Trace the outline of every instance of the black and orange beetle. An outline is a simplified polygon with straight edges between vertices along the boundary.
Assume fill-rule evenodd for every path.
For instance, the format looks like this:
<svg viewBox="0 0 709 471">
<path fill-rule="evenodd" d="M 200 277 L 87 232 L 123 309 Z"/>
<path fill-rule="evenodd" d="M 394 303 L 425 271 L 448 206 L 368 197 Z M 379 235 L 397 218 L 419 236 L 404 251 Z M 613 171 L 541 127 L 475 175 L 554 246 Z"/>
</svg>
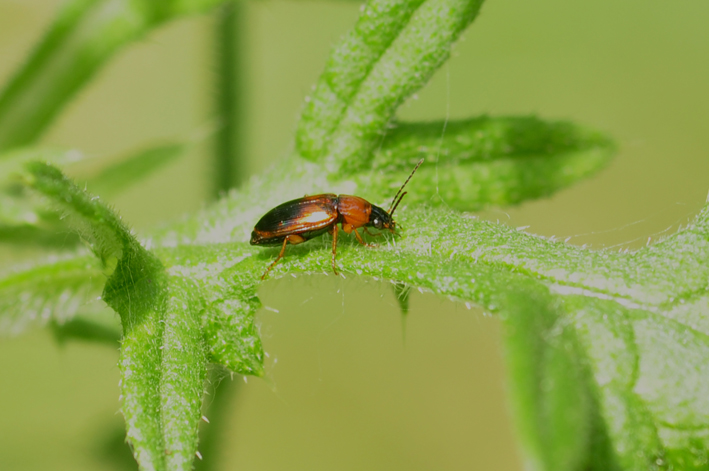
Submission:
<svg viewBox="0 0 709 471">
<path fill-rule="evenodd" d="M 338 232 L 338 222 L 347 235 L 354 232 L 357 239 L 362 245 L 369 246 L 356 229 L 361 228 L 368 233 L 367 227 L 373 227 L 379 230 L 387 229 L 393 233 L 396 225 L 393 219 L 393 213 L 407 192 L 401 192 L 418 168 L 423 162 L 423 158 L 418 163 L 395 196 L 388 211 L 370 203 L 361 197 L 346 195 L 324 194 L 303 197 L 286 202 L 268 211 L 257 223 L 251 235 L 250 245 L 282 246 L 278 257 L 265 271 L 260 279 L 265 279 L 269 272 L 284 255 L 287 244 L 297 245 L 327 232 L 333 235 L 332 252 L 332 269 L 338 275 L 335 262 Z"/>
</svg>

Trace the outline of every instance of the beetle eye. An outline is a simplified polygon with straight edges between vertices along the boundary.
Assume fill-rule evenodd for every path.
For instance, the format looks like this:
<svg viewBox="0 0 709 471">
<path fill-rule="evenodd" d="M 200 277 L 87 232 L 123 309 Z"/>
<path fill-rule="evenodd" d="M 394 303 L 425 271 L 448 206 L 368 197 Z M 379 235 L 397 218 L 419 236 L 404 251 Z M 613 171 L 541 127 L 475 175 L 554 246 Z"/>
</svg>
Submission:
<svg viewBox="0 0 709 471">
<path fill-rule="evenodd" d="M 382 222 L 379 218 L 375 218 L 373 221 L 373 226 L 374 224 L 375 228 L 380 229 L 382 228 Z"/>
</svg>

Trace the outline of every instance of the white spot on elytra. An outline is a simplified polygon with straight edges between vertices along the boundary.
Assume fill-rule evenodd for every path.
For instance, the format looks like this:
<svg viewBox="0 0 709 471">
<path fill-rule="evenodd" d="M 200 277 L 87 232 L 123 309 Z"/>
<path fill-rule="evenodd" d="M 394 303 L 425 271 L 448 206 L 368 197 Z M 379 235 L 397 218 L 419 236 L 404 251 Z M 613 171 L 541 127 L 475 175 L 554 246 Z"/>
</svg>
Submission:
<svg viewBox="0 0 709 471">
<path fill-rule="evenodd" d="M 311 213 L 300 220 L 307 223 L 314 223 L 326 221 L 331 219 L 331 215 L 327 212 L 323 211 L 317 211 Z"/>
</svg>

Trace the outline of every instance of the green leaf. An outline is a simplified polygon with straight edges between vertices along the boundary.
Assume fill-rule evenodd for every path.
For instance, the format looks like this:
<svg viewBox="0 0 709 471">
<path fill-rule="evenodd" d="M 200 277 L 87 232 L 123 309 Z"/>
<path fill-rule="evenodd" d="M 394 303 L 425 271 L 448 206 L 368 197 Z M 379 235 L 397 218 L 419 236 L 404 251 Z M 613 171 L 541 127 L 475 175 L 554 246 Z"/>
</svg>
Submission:
<svg viewBox="0 0 709 471">
<path fill-rule="evenodd" d="M 47 211 L 35 204 L 27 198 L 26 192 L 19 177 L 25 165 L 33 161 L 42 161 L 60 166 L 71 164 L 83 159 L 82 153 L 74 151 L 61 151 L 52 149 L 34 148 L 26 148 L 0 154 L 0 227 L 11 228 L 15 225 L 19 228 L 38 225 L 44 218 L 47 222 L 56 218 L 47 217 Z"/>
<path fill-rule="evenodd" d="M 36 200 L 29 197 L 18 176 L 27 163 L 38 160 L 63 167 L 86 159 L 78 152 L 36 148 L 27 148 L 6 153 L 6 157 L 0 160 L 0 242 L 7 242 L 25 245 L 35 245 L 54 248 L 70 248 L 76 245 L 80 240 L 75 234 L 67 232 L 65 226 L 55 212 L 50 210 L 46 204 L 39 204 Z M 100 174 L 88 179 L 87 187 L 105 197 L 114 196 L 170 163 L 183 154 L 188 145 L 175 143 L 151 147 L 143 150 L 103 169 Z"/>
<path fill-rule="evenodd" d="M 401 212 L 406 231 L 404 238 L 373 251 L 346 244 L 337 252 L 340 272 L 395 280 L 479 304 L 504 316 L 508 331 L 508 359 L 517 414 L 531 469 L 578 469 L 586 466 L 590 469 L 700 469 L 706 465 L 709 443 L 706 392 L 709 388 L 706 360 L 709 339 L 706 332 L 707 304 L 706 276 L 707 253 L 706 208 L 695 224 L 660 244 L 627 254 L 588 251 L 433 209 Z M 285 272 L 320 272 L 328 270 L 327 247 L 314 250 L 299 246 L 288 251 L 289 260 L 274 269 L 272 277 Z M 692 291 L 695 281 L 702 284 L 692 306 L 706 306 L 695 314 L 691 325 L 677 320 L 677 308 L 688 302 L 680 293 Z M 505 274 L 516 272 L 530 281 L 521 283 Z M 677 266 L 687 266 L 689 270 L 677 270 Z M 693 264 L 680 262 L 685 258 Z"/>
<path fill-rule="evenodd" d="M 648 469 L 674 466 L 700 470 L 706 463 L 707 436 L 704 426 L 709 416 L 706 400 L 706 358 L 708 346 L 709 208 L 704 209 L 693 224 L 673 236 L 635 252 L 592 251 L 535 236 L 441 208 L 420 206 L 401 208 L 398 217 L 403 227 L 402 237 L 381 239 L 376 249 L 363 248 L 351 238 L 342 237 L 338 249 L 338 267 L 341 273 L 394 281 L 480 305 L 503 316 L 507 327 L 506 344 L 517 420 L 531 469 Z M 184 280 L 181 290 L 199 294 L 198 308 L 204 333 L 205 355 L 238 371 L 260 373 L 260 347 L 250 314 L 259 305 L 254 293 L 261 274 L 279 250 L 254 248 L 246 243 L 248 227 L 271 203 L 253 200 L 262 194 L 281 200 L 295 188 L 323 184 L 310 164 L 293 161 L 225 200 L 192 221 L 175 226 L 174 233 L 165 233 L 154 239 L 154 252 L 169 275 Z M 329 240 L 288 247 L 285 259 L 270 272 L 272 278 L 299 273 L 330 273 Z M 141 327 L 157 333 L 164 328 L 157 315 L 149 313 Z M 145 333 L 134 338 L 134 348 L 150 344 Z M 241 337 L 245 339 L 240 348 L 223 349 Z M 194 301 L 181 291 L 179 297 L 187 307 Z M 190 377 L 193 385 L 202 372 L 197 368 Z M 244 205 L 257 216 L 246 216 L 241 212 Z M 156 395 L 149 404 L 160 403 Z M 165 446 L 159 439 L 153 447 Z M 293 180 L 278 174 L 285 171 Z"/>
<path fill-rule="evenodd" d="M 512 403 L 529 470 L 588 470 L 705 469 L 709 464 L 709 369 L 709 206 L 700 213 L 694 224 L 660 242 L 630 253 L 586 250 L 484 221 L 450 210 L 497 203 L 513 203 L 553 192 L 602 167 L 614 149 L 609 140 L 596 132 L 565 122 L 546 122 L 533 118 L 480 118 L 448 123 L 413 123 L 390 127 L 397 106 L 427 80 L 449 53 L 451 45 L 479 10 L 480 1 L 436 0 L 413 2 L 375 0 L 367 4 L 354 31 L 334 52 L 298 127 L 297 149 L 309 162 L 294 157 L 191 219 L 155 234 L 146 250 L 112 211 L 47 164 L 32 164 L 26 181 L 60 208 L 97 256 L 92 269 L 108 276 L 103 298 L 121 317 L 123 329 L 120 363 L 128 437 L 142 469 L 189 469 L 197 449 L 197 423 L 208 360 L 245 374 L 263 374 L 263 355 L 253 315 L 260 304 L 256 295 L 261 274 L 280 250 L 249 246 L 249 234 L 257 218 L 276 204 L 309 193 L 327 191 L 361 195 L 380 205 L 386 203 L 421 155 L 428 160 L 410 184 L 411 196 L 396 214 L 403 236 L 384 235 L 376 248 L 363 248 L 348 236 L 339 240 L 337 265 L 343 276 L 366 276 L 451 297 L 500 315 L 506 326 L 505 337 Z M 20 329 L 34 318 L 23 318 L 27 297 L 37 293 L 66 325 L 78 309 L 62 309 L 60 290 L 75 293 L 92 286 L 91 270 L 79 270 L 87 255 L 80 253 L 0 278 L 0 290 L 9 297 L 1 319 Z M 124 3 L 102 23 L 94 23 L 101 1 L 71 3 L 79 20 L 64 34 L 80 52 L 90 45 L 88 32 L 100 31 L 127 12 L 139 19 L 130 31 L 118 29 L 116 44 L 194 5 L 188 2 Z M 331 272 L 329 236 L 287 249 L 285 259 L 274 268 L 270 277 Z M 47 112 L 24 122 L 15 109 L 21 139 L 31 139 L 48 121 Z M 94 71 L 112 50 L 99 40 L 95 46 L 103 52 L 83 70 Z M 0 98 L 0 125 L 15 104 Z M 6 95 L 19 97 L 35 89 L 29 86 Z M 47 83 L 71 74 L 47 73 Z M 82 57 L 73 50 L 58 48 L 69 57 Z M 48 109 L 56 111 L 63 102 L 49 102 Z"/>
<path fill-rule="evenodd" d="M 296 136 L 298 152 L 307 159 L 324 162 L 329 174 L 340 175 L 363 169 L 372 160 L 371 152 L 381 140 L 398 106 L 415 91 L 425 84 L 438 67 L 448 58 L 452 44 L 476 16 L 483 0 L 418 0 L 413 2 L 401 0 L 374 0 L 367 3 L 354 29 L 333 52 L 313 94 L 307 101 Z"/>
<path fill-rule="evenodd" d="M 704 363 L 708 324 L 709 208 L 704 209 L 693 225 L 661 242 L 631 253 L 591 251 L 535 236 L 439 208 L 403 208 L 399 216 L 404 229 L 402 238 L 384 240 L 377 249 L 363 249 L 354 241 L 343 238 L 338 249 L 338 269 L 346 275 L 368 276 L 410 285 L 482 305 L 506 318 L 508 358 L 520 431 L 533 469 L 649 469 L 673 466 L 699 469 L 706 464 L 705 404 Z M 288 247 L 285 259 L 272 270 L 271 277 L 297 273 L 330 273 L 329 241 Z M 251 257 L 241 260 L 250 248 L 244 241 L 228 244 L 239 258 L 243 274 L 256 280 L 279 249 L 253 250 Z M 195 234 L 198 241 L 246 238 L 239 225 L 219 225 L 209 212 L 194 222 L 203 231 Z M 221 221 L 242 218 L 239 193 L 214 208 Z M 275 172 L 264 179 L 280 186 L 284 178 Z M 254 206 L 253 190 L 245 190 L 243 200 Z M 259 211 L 266 211 L 268 203 L 261 203 Z M 263 182 L 254 182 L 255 188 L 263 187 Z M 300 173 L 286 168 L 292 176 Z"/>
<path fill-rule="evenodd" d="M 176 251 L 159 251 L 165 264 L 156 253 L 146 250 L 114 213 L 97 198 L 80 189 L 56 168 L 44 163 L 29 163 L 24 177 L 28 185 L 58 205 L 74 229 L 81 233 L 108 276 L 102 298 L 120 315 L 123 329 L 119 364 L 122 374 L 123 412 L 126 419 L 128 438 L 141 469 L 189 470 L 197 450 L 197 434 L 201 411 L 201 400 L 208 361 L 216 361 L 244 374 L 263 374 L 263 354 L 252 316 L 258 304 L 255 294 L 256 282 L 247 276 L 243 285 L 232 285 L 238 278 L 228 272 L 234 263 L 232 250 L 208 254 L 190 253 L 189 249 Z M 59 334 L 87 337 L 93 340 L 110 337 L 111 332 L 75 318 L 58 330 Z M 202 255 L 194 265 L 189 262 L 189 256 Z M 205 271 L 205 257 L 213 262 L 209 270 Z M 28 272 L 25 277 L 36 281 L 36 273 Z"/>
<path fill-rule="evenodd" d="M 86 341 L 90 342 L 103 343 L 115 347 L 120 341 L 122 334 L 119 323 L 112 317 L 95 315 L 87 316 L 79 316 L 74 317 L 66 323 L 61 324 L 55 321 L 50 324 L 52 332 L 58 343 L 63 344 L 71 340 Z"/>
<path fill-rule="evenodd" d="M 171 163 L 184 154 L 187 146 L 183 144 L 171 143 L 151 147 L 141 150 L 103 169 L 101 173 L 88 180 L 87 185 L 92 192 L 109 198 L 123 191 Z"/>
<path fill-rule="evenodd" d="M 488 205 L 509 205 L 551 194 L 589 176 L 605 166 L 615 152 L 615 146 L 609 138 L 602 134 L 566 121 L 545 121 L 535 117 L 482 117 L 462 121 L 421 123 L 402 123 L 389 132 L 376 152 L 369 171 L 353 177 L 365 193 L 375 200 L 385 200 L 391 197 L 406 179 L 420 158 L 426 159 L 408 188 L 407 203 L 426 202 L 445 205 L 462 210 L 475 210 Z"/>
<path fill-rule="evenodd" d="M 150 31 L 166 21 L 180 16 L 202 12 L 227 0 L 165 0 L 157 2 L 146 0 L 69 0 L 61 8 L 54 22 L 26 62 L 14 75 L 0 94 L 0 151 L 26 145 L 36 140 L 64 107 L 114 54 L 126 45 L 143 37 Z"/>
<path fill-rule="evenodd" d="M 123 413 L 126 419 L 128 438 L 141 469 L 170 470 L 189 470 L 197 449 L 197 433 L 201 411 L 201 400 L 206 370 L 206 356 L 199 321 L 201 302 L 197 292 L 188 280 L 177 277 L 169 277 L 167 292 L 156 305 L 147 307 L 140 312 L 141 320 L 128 327 L 122 345 L 119 363 L 122 374 Z"/>
<path fill-rule="evenodd" d="M 28 167 L 28 184 L 60 206 L 68 215 L 71 224 L 87 241 L 94 254 L 103 264 L 109 274 L 102 298 L 121 316 L 124 334 L 119 364 L 121 368 L 124 399 L 123 410 L 127 425 L 127 434 L 142 469 L 166 469 L 166 450 L 175 451 L 175 459 L 185 458 L 177 451 L 197 447 L 193 436 L 188 442 L 175 443 L 175 431 L 179 438 L 196 426 L 183 419 L 192 412 L 194 399 L 188 397 L 194 386 L 190 383 L 184 384 L 169 376 L 175 366 L 170 361 L 172 352 L 162 350 L 175 347 L 170 341 L 181 342 L 181 330 L 176 333 L 165 325 L 168 316 L 185 309 L 184 300 L 174 300 L 184 295 L 179 288 L 175 294 L 168 288 L 167 277 L 159 261 L 143 248 L 114 213 L 94 197 L 82 191 L 57 169 L 42 163 L 30 163 Z M 197 355 L 193 361 L 178 366 L 198 371 L 206 367 Z M 164 422 L 176 418 L 180 421 L 169 427 L 170 441 L 164 433 Z M 172 409 L 167 416 L 163 411 L 163 401 L 169 402 Z M 161 368 L 164 359 L 166 368 Z M 195 399 L 199 402 L 201 393 Z"/>
<path fill-rule="evenodd" d="M 60 250 L 75 247 L 80 241 L 79 237 L 73 233 L 67 232 L 62 228 L 61 223 L 58 217 L 50 218 L 50 214 L 43 214 L 41 220 L 36 223 L 26 223 L 6 225 L 0 224 L 0 242 L 17 245 L 38 246 L 51 249 Z"/>
<path fill-rule="evenodd" d="M 140 265 L 153 266 L 152 257 L 145 251 L 116 214 L 95 197 L 81 190 L 57 168 L 45 163 L 32 162 L 27 165 L 27 184 L 57 205 L 59 210 L 63 212 L 70 225 L 83 237 L 93 252 L 107 268 L 108 273 L 112 273 L 112 268 L 119 264 L 119 268 L 134 263 Z"/>
<path fill-rule="evenodd" d="M 566 297 L 565 303 L 587 358 L 588 369 L 594 380 L 595 400 L 602 427 L 597 426 L 595 444 L 602 444 L 602 450 L 591 449 L 589 456 L 593 469 L 622 469 L 626 470 L 663 468 L 657 465 L 663 462 L 663 446 L 657 432 L 657 425 L 653 421 L 646 406 L 634 390 L 638 379 L 637 373 L 638 357 L 635 343 L 632 310 L 611 301 L 571 295 Z"/>
<path fill-rule="evenodd" d="M 501 297 L 499 310 L 506 325 L 505 337 L 508 371 L 514 385 L 510 394 L 529 468 L 537 470 L 570 470 L 583 469 L 589 453 L 588 449 L 593 429 L 593 402 L 581 350 L 577 344 L 574 328 L 565 318 L 558 299 L 554 299 L 544 285 L 536 281 L 518 279 L 511 282 L 506 294 Z"/>
<path fill-rule="evenodd" d="M 259 280 L 253 277 L 250 273 L 257 269 L 250 248 L 216 244 L 207 246 L 185 244 L 176 249 L 170 248 L 156 249 L 155 253 L 166 267 L 168 273 L 189 278 L 198 285 L 205 305 L 201 313 L 201 324 L 204 334 L 209 361 L 224 366 L 237 373 L 261 376 L 264 374 L 263 365 L 264 356 L 261 341 L 254 320 L 255 313 L 261 305 L 256 293 Z"/>
<path fill-rule="evenodd" d="M 29 265 L 18 267 L 0 276 L 0 335 L 16 335 L 33 326 L 41 326 L 53 321 L 62 324 L 70 320 L 93 300 L 98 299 L 106 279 L 99 264 L 94 257 L 78 254 L 74 254 L 61 257 L 52 257 L 40 264 Z"/>
</svg>

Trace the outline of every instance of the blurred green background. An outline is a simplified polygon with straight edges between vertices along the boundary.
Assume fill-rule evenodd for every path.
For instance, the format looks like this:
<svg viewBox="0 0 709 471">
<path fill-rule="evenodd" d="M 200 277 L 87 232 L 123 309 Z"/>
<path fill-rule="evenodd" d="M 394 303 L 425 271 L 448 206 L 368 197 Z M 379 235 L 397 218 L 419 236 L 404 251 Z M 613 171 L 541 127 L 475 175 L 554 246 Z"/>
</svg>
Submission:
<svg viewBox="0 0 709 471">
<path fill-rule="evenodd" d="M 606 131 L 618 140 L 620 151 L 614 162 L 597 176 L 551 197 L 512 208 L 492 208 L 480 214 L 489 219 L 596 248 L 631 249 L 676 231 L 698 212 L 709 192 L 709 95 L 705 90 L 709 79 L 709 4 L 698 2 L 675 3 L 640 0 L 589 2 L 491 0 L 432 82 L 400 110 L 402 119 L 454 119 L 482 114 L 527 115 L 574 120 Z M 409 316 L 403 322 L 390 286 L 371 281 L 312 276 L 268 281 L 259 292 L 266 308 L 257 315 L 269 359 L 266 379 L 237 380 L 217 458 L 223 470 L 521 470 L 506 400 L 499 322 L 456 302 L 416 292 L 411 295 Z M 121 431 L 116 348 L 80 344 L 56 345 L 47 331 L 0 341 L 0 470 L 120 470 L 122 463 L 110 455 L 110 444 Z M 81 149 L 89 155 L 114 159 L 148 144 L 187 138 L 198 140 L 212 124 L 216 76 L 214 14 L 173 22 L 121 52 L 61 115 L 41 142 L 49 145 Z M 257 173 L 288 153 L 301 103 L 322 69 L 331 46 L 357 19 L 359 3 L 251 2 L 243 8 L 243 78 L 247 92 L 245 145 L 248 173 Z M 111 202 L 138 233 L 202 207 L 210 198 L 213 175 L 210 143 L 205 141 L 185 158 Z M 48 25 L 61 2 L 54 0 L 3 0 L 0 4 L 0 81 L 5 81 Z M 3 267 L 19 256 L 16 250 L 0 248 Z"/>
</svg>

